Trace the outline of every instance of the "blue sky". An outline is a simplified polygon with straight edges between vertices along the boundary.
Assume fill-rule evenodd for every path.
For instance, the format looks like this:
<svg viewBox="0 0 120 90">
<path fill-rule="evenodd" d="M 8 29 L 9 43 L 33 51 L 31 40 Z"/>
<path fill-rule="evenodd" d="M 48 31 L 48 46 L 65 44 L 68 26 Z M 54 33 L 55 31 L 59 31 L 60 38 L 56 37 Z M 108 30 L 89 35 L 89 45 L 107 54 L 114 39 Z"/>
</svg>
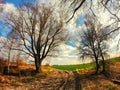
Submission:
<svg viewBox="0 0 120 90">
<path fill-rule="evenodd" d="M 11 28 L 6 24 L 1 21 L 0 22 L 0 36 L 5 37 L 7 37 L 7 34 L 10 32 Z"/>
<path fill-rule="evenodd" d="M 21 0 L 6 0 L 6 3 L 12 3 L 17 7 L 22 4 Z"/>
<path fill-rule="evenodd" d="M 70 41 L 66 41 L 66 44 L 72 46 L 72 47 L 76 47 L 76 45 L 72 42 Z"/>
<path fill-rule="evenodd" d="M 3 27 L 0 27 L 0 36 L 5 37 L 7 37 L 7 35 L 10 31 L 10 27 L 8 30 L 5 30 Z M 6 0 L 5 3 L 11 3 L 15 5 L 17 7 L 21 4 L 22 4 L 21 0 Z M 4 23 L 0 21 L 0 25 L 2 26 Z"/>
<path fill-rule="evenodd" d="M 9 3 L 14 4 L 15 7 L 18 7 L 22 5 L 23 3 L 28 2 L 33 2 L 33 0 L 5 0 L 5 3 Z M 11 28 L 9 26 L 7 30 L 2 30 L 5 28 L 1 27 L 0 28 L 0 36 L 5 37 L 7 37 L 7 34 L 10 32 Z M 0 25 L 3 25 L 4 23 L 3 24 L 0 20 Z"/>
<path fill-rule="evenodd" d="M 21 6 L 23 3 L 28 2 L 32 2 L 34 0 L 6 0 L 6 3 L 12 3 L 17 7 Z"/>
<path fill-rule="evenodd" d="M 83 25 L 85 20 L 85 16 L 81 15 L 76 21 L 77 26 L 82 26 Z"/>
</svg>

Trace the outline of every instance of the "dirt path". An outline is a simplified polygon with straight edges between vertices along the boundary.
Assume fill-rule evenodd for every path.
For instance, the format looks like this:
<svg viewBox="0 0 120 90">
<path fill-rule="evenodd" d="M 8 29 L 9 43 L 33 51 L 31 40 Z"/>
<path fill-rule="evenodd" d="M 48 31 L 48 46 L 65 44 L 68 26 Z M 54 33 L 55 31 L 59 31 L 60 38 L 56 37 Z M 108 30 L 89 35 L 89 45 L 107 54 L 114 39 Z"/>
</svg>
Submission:
<svg viewBox="0 0 120 90">
<path fill-rule="evenodd" d="M 29 77 L 22 79 L 18 78 L 14 78 L 12 77 L 8 78 L 9 80 L 6 82 L 1 82 L 0 85 L 0 90 L 74 90 L 75 84 L 74 80 L 74 76 L 72 72 L 58 70 L 50 74 L 45 77 L 38 77 L 40 76 L 34 77 Z M 10 79 L 11 78 L 11 81 L 9 81 Z M 8 77 L 4 77 L 6 78 Z"/>
</svg>

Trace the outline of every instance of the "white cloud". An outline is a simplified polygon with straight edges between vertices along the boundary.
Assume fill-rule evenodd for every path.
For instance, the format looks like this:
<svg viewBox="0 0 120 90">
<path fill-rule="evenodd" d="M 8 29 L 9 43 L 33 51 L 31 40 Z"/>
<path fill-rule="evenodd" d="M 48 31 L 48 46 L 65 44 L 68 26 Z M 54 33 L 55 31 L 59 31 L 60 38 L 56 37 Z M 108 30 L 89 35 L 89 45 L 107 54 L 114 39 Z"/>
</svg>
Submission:
<svg viewBox="0 0 120 90">
<path fill-rule="evenodd" d="M 3 12 L 8 13 L 12 13 L 10 12 L 15 13 L 16 13 L 17 8 L 13 5 L 15 4 L 7 3 L 6 4 L 2 4 L 1 3 Z"/>
<path fill-rule="evenodd" d="M 50 3 L 50 0 L 37 0 L 38 3 L 46 3 L 44 4 L 49 3 Z"/>
<path fill-rule="evenodd" d="M 0 43 L 5 43 L 7 40 L 5 37 L 0 37 Z"/>
<path fill-rule="evenodd" d="M 120 56 L 120 34 L 119 34 L 115 36 L 112 40 L 108 41 L 108 43 L 110 46 L 110 47 L 109 50 L 110 48 L 109 52 L 111 57 L 115 57 Z"/>
<path fill-rule="evenodd" d="M 64 64 L 75 64 L 76 63 L 76 64 L 80 62 L 78 61 L 77 51 L 75 47 L 69 46 L 65 44 L 63 44 L 58 47 L 59 50 L 59 54 L 58 57 L 51 57 L 51 58 L 48 58 L 48 60 L 45 61 L 43 61 L 43 65 L 47 61 L 50 62 L 51 65 L 55 64 L 64 65 Z M 49 61 L 50 60 L 50 61 Z"/>
<path fill-rule="evenodd" d="M 59 50 L 60 50 L 59 55 L 58 57 L 54 57 L 48 58 L 42 62 L 44 63 L 42 64 L 50 63 L 48 64 L 55 65 L 63 65 L 76 64 L 87 63 L 93 61 L 89 59 L 86 59 L 85 63 L 84 61 L 83 63 L 81 58 L 80 60 L 80 57 L 78 55 L 78 51 L 76 47 L 73 47 L 65 44 L 61 44 L 63 45 L 60 45 Z"/>
</svg>

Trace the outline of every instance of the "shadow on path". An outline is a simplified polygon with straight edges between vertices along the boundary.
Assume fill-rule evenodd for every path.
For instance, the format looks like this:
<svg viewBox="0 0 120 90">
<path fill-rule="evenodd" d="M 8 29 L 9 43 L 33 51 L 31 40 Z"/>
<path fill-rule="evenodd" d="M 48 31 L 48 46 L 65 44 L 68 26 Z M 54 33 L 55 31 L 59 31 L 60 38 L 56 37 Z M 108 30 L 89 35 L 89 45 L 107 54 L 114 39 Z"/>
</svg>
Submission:
<svg viewBox="0 0 120 90">
<path fill-rule="evenodd" d="M 82 90 L 82 88 L 80 80 L 81 80 L 80 75 L 79 75 L 75 72 L 73 72 L 74 74 L 75 86 L 75 90 Z"/>
</svg>

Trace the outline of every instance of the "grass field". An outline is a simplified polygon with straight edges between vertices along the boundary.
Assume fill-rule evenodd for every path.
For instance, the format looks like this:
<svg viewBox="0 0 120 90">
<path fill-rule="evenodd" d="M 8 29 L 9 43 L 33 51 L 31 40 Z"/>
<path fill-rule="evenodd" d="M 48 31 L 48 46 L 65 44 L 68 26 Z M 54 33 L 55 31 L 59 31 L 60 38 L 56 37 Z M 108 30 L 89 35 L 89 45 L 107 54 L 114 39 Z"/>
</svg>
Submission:
<svg viewBox="0 0 120 90">
<path fill-rule="evenodd" d="M 91 68 L 95 67 L 95 63 L 88 63 L 86 64 L 71 65 L 57 65 L 51 66 L 54 68 L 64 70 L 73 70 L 71 71 L 78 69 L 84 69 Z"/>
<path fill-rule="evenodd" d="M 92 63 L 81 64 L 75 65 L 53 65 L 52 67 L 57 69 L 64 70 L 69 70 L 73 71 L 77 69 L 81 69 L 85 70 L 83 69 L 94 68 L 95 67 L 95 63 L 94 62 Z M 109 60 L 106 60 L 106 63 L 110 63 L 111 64 L 116 62 L 120 62 L 120 57 L 115 57 L 117 58 L 113 58 Z"/>
</svg>

